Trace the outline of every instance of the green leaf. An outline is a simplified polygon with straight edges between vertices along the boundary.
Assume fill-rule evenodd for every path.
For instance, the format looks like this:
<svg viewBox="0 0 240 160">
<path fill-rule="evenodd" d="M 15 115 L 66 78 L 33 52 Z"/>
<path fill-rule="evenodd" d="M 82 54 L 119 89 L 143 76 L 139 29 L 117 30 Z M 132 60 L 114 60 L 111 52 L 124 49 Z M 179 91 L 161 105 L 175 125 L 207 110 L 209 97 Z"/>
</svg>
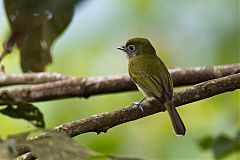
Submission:
<svg viewBox="0 0 240 160">
<path fill-rule="evenodd" d="M 33 132 L 29 132 L 18 134 L 17 135 L 8 137 L 8 139 L 0 144 L 1 151 L 0 152 L 0 158 L 4 154 L 8 156 L 9 157 L 15 157 L 17 154 L 17 149 L 20 148 L 28 148 L 28 151 L 31 151 L 33 155 L 39 158 L 40 159 L 47 159 L 76 160 L 85 160 L 89 159 L 90 156 L 94 156 L 98 154 L 97 153 L 81 146 L 72 140 L 69 136 L 65 135 L 62 134 L 58 132 L 48 131 L 35 131 Z M 40 138 L 36 140 L 29 140 L 32 138 L 36 136 L 47 134 L 44 138 Z M 3 151 L 2 149 L 4 149 L 4 153 Z"/>
<path fill-rule="evenodd" d="M 61 1 L 61 3 L 57 0 L 46 1 L 24 0 L 20 1 L 16 0 L 4 0 L 6 14 L 9 21 L 11 27 L 12 33 L 6 41 L 4 47 L 6 52 L 10 53 L 15 43 L 20 50 L 21 66 L 23 71 L 27 72 L 31 71 L 36 72 L 44 71 L 46 65 L 52 62 L 51 53 L 51 47 L 54 41 L 61 35 L 71 22 L 73 16 L 75 5 L 84 0 L 69 0 Z"/>
<path fill-rule="evenodd" d="M 199 145 L 204 149 L 212 149 L 215 159 L 220 159 L 231 154 L 232 153 L 240 150 L 240 132 L 239 130 L 236 136 L 237 137 L 232 138 L 224 134 L 222 134 L 218 136 L 215 138 L 208 136 L 199 141 Z"/>
<path fill-rule="evenodd" d="M 28 121 L 33 124 L 33 125 L 37 127 L 44 128 L 45 125 L 43 115 L 39 109 L 33 105 L 28 103 L 18 103 L 14 105 L 7 105 L 5 108 L 1 109 L 0 108 L 0 113 L 1 113 L 10 117 L 15 118 L 19 118 L 24 119 Z"/>
<path fill-rule="evenodd" d="M 32 153 L 40 159 L 57 159 L 70 160 L 68 159 L 75 160 L 87 160 L 91 156 L 98 154 L 81 146 L 75 142 L 69 137 L 60 133 L 52 132 L 46 134 L 49 135 L 45 138 L 28 143 L 28 145 L 31 149 Z"/>
<path fill-rule="evenodd" d="M 101 160 L 105 159 L 120 160 L 140 160 L 140 158 L 128 157 L 117 156 L 98 153 L 82 146 L 75 142 L 74 142 L 72 138 L 66 135 L 62 134 L 58 132 L 49 131 L 42 131 L 28 132 L 19 134 L 9 137 L 4 142 L 0 142 L 0 158 L 2 155 L 3 148 L 5 153 L 9 153 L 6 155 L 11 158 L 16 157 L 18 148 L 28 148 L 28 151 L 31 151 L 33 155 L 40 159 L 46 160 L 49 159 L 58 160 L 56 159 L 65 160 Z M 31 139 L 37 136 L 43 136 L 39 139 L 29 140 Z M 17 157 L 21 159 L 21 156 Z"/>
<path fill-rule="evenodd" d="M 14 149 L 15 147 L 13 143 L 14 143 L 13 141 L 9 141 L 2 143 L 0 140 L 0 159 L 3 160 L 11 160 L 15 157 L 14 156 L 16 153 Z"/>
<path fill-rule="evenodd" d="M 87 160 L 91 159 L 94 160 L 94 159 L 98 160 L 102 159 L 121 160 L 140 160 L 139 158 L 127 157 L 118 156 L 106 154 L 98 153 L 82 146 L 72 140 L 69 136 L 61 134 L 57 132 L 48 132 L 46 138 L 42 138 L 42 139 L 31 142 L 29 145 L 32 150 L 33 154 L 40 159 L 52 159 L 71 160 Z"/>
<path fill-rule="evenodd" d="M 212 136 L 208 136 L 204 138 L 199 141 L 199 145 L 200 145 L 202 149 L 209 149 L 211 146 L 212 148 L 213 138 Z"/>
</svg>

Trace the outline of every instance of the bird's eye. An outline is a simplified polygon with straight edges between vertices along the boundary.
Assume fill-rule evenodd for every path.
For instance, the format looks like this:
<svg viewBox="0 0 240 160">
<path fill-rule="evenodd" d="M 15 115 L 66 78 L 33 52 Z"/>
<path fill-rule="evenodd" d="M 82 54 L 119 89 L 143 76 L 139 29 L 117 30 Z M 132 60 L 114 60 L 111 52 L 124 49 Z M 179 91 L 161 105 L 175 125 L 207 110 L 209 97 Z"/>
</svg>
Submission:
<svg viewBox="0 0 240 160">
<path fill-rule="evenodd" d="M 127 47 L 130 52 L 134 52 L 136 49 L 134 45 L 128 45 L 128 47 Z"/>
</svg>

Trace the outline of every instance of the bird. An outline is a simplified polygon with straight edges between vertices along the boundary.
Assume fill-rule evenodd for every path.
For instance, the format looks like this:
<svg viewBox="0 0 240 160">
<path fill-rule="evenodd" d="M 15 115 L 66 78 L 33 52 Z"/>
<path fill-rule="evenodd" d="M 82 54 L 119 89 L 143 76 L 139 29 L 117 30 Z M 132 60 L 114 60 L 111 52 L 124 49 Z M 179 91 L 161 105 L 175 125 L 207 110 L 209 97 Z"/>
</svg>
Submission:
<svg viewBox="0 0 240 160">
<path fill-rule="evenodd" d="M 153 46 L 149 40 L 145 38 L 141 38 L 137 38 L 133 38 L 128 40 L 125 45 L 116 48 L 125 52 L 128 58 L 128 70 L 131 80 L 135 83 L 139 90 L 144 96 L 138 103 L 134 103 L 141 107 L 141 103 L 146 99 L 156 99 L 159 103 L 163 104 L 167 111 L 170 117 L 174 131 L 177 136 L 184 136 L 186 132 L 185 126 L 176 109 L 174 105 L 172 100 L 173 94 L 173 82 L 171 76 L 162 60 L 158 57 L 155 50 Z"/>
</svg>

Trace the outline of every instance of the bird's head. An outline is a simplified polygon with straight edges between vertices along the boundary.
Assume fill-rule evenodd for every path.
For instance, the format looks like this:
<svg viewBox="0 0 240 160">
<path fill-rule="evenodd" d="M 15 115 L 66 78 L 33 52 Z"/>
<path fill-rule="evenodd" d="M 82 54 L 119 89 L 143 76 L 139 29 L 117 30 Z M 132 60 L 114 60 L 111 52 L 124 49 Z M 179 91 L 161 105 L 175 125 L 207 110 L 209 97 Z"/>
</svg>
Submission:
<svg viewBox="0 0 240 160">
<path fill-rule="evenodd" d="M 156 53 L 155 49 L 154 48 L 148 39 L 144 38 L 134 38 L 129 40 L 128 40 L 126 44 L 126 45 L 121 46 L 116 49 L 118 49 L 124 51 L 126 54 L 127 52 L 128 57 L 136 56 L 143 55 L 141 56 L 150 55 L 155 55 Z"/>
</svg>

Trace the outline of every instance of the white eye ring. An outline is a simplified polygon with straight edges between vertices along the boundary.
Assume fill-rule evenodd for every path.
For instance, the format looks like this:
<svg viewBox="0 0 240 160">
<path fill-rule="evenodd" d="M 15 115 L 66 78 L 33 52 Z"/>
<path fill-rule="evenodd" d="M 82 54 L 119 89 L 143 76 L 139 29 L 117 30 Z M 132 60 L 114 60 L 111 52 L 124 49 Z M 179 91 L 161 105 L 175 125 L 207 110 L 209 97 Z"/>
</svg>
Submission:
<svg viewBox="0 0 240 160">
<path fill-rule="evenodd" d="M 133 45 L 128 45 L 127 47 L 129 52 L 134 52 L 136 49 L 137 48 Z"/>
</svg>

